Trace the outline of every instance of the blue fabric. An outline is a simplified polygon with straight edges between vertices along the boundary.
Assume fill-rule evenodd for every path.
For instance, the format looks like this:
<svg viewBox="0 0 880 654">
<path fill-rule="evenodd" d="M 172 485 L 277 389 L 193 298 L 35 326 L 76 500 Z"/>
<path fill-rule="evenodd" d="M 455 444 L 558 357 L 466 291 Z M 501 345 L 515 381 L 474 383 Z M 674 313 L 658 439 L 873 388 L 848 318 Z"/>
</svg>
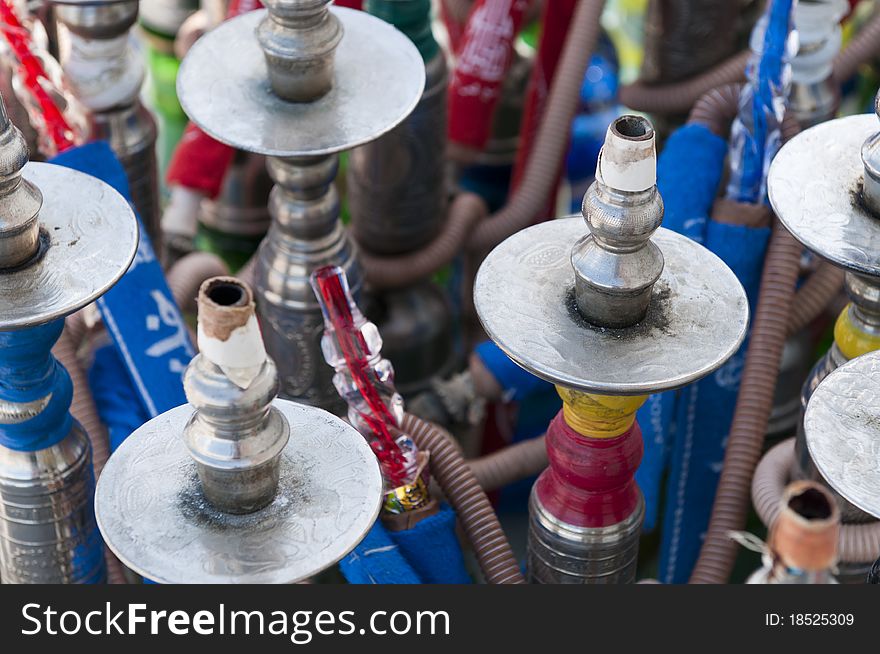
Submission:
<svg viewBox="0 0 880 654">
<path fill-rule="evenodd" d="M 182 384 L 182 374 L 195 352 L 182 316 L 167 285 L 161 267 L 143 227 L 140 223 L 140 238 L 137 253 L 131 267 L 117 284 L 97 301 L 101 315 L 123 361 L 139 402 L 147 416 L 152 417 L 186 402 Z M 130 198 L 124 170 L 106 142 L 94 142 L 59 154 L 52 162 L 92 175 L 111 185 L 126 198 Z"/>
<path fill-rule="evenodd" d="M 340 569 L 350 584 L 408 584 L 431 583 L 457 584 L 470 582 L 455 532 L 455 513 L 445 504 L 438 513 L 422 520 L 411 529 L 395 532 L 386 530 L 378 519 L 368 534 L 354 550 L 340 562 Z"/>
<path fill-rule="evenodd" d="M 464 561 L 456 533 L 456 516 L 452 509 L 444 505 L 438 513 L 420 521 L 410 529 L 389 533 L 391 539 L 396 543 L 404 557 L 418 576 L 422 583 L 441 584 L 464 584 L 472 582 L 466 570 Z"/>
<path fill-rule="evenodd" d="M 89 371 L 89 385 L 95 401 L 99 416 L 108 429 L 111 451 L 115 451 L 118 446 L 134 431 L 147 421 L 149 417 L 141 405 L 128 376 L 128 372 L 114 345 L 105 345 L 95 351 L 92 365 Z"/>
<path fill-rule="evenodd" d="M 784 68 L 788 59 L 787 45 L 793 22 L 793 0 L 769 0 L 764 15 L 754 29 L 761 39 L 760 52 L 753 54 L 746 68 L 748 82 L 741 93 L 739 113 L 731 129 L 730 180 L 726 196 L 741 202 L 760 203 L 766 200 L 766 175 L 771 161 L 780 147 L 782 115 L 785 101 Z"/>
<path fill-rule="evenodd" d="M 645 458 L 636 478 L 646 495 L 647 524 L 656 520 L 660 483 L 665 470 L 669 467 L 660 555 L 659 578 L 666 583 L 686 582 L 698 554 L 711 511 L 738 392 L 747 341 L 726 364 L 712 375 L 677 392 L 663 394 L 660 400 L 651 398 L 638 415 L 645 439 Z M 703 126 L 689 124 L 671 135 L 658 163 L 658 183 L 666 208 L 663 226 L 686 235 L 716 253 L 736 274 L 748 294 L 750 305 L 754 310 L 770 229 L 758 229 L 717 223 L 708 219 L 723 171 L 726 143 Z"/>
<path fill-rule="evenodd" d="M 534 394 L 549 390 L 553 392 L 553 385 L 529 373 L 515 363 L 492 341 L 484 341 L 476 346 L 475 352 L 504 390 L 508 400 L 520 401 Z"/>
<path fill-rule="evenodd" d="M 727 146 L 725 141 L 701 125 L 686 125 L 671 134 L 658 160 L 658 186 L 664 201 L 663 227 L 685 235 L 704 244 L 709 213 L 722 177 Z M 645 497 L 646 511 L 644 530 L 649 531 L 656 527 L 661 499 L 661 483 L 668 465 L 672 441 L 675 435 L 671 433 L 677 408 L 677 392 L 669 392 L 650 397 L 636 415 L 643 434 L 645 450 L 641 465 L 636 474 L 636 480 Z"/>
</svg>

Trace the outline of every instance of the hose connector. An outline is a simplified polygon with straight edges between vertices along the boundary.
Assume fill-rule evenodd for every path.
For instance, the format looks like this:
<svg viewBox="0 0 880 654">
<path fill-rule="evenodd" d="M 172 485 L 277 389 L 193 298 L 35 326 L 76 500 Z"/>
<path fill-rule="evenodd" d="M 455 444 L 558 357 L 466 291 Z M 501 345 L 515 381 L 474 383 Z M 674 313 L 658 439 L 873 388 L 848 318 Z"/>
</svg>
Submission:
<svg viewBox="0 0 880 654">
<path fill-rule="evenodd" d="M 257 37 L 265 55 L 271 88 L 278 97 L 291 102 L 314 102 L 332 89 L 334 73 L 334 53 L 342 38 L 343 30 L 340 20 L 328 10 L 329 0 L 266 0 L 268 15 L 260 23 L 257 29 Z"/>
<path fill-rule="evenodd" d="M 217 277 L 203 282 L 198 295 L 198 341 L 200 352 L 189 365 L 184 376 L 184 387 L 188 401 L 196 410 L 184 428 L 183 439 L 196 464 L 204 495 L 212 505 L 225 512 L 235 514 L 251 513 L 268 505 L 275 497 L 278 485 L 281 453 L 289 439 L 290 428 L 287 421 L 278 409 L 271 406 L 280 386 L 275 363 L 266 354 L 256 317 L 253 295 L 249 287 L 235 278 Z"/>
<path fill-rule="evenodd" d="M 787 486 L 783 494 L 780 512 L 772 526 L 763 559 L 763 567 L 749 578 L 748 584 L 837 584 L 831 572 L 836 566 L 838 559 L 838 544 L 840 532 L 840 512 L 835 499 L 822 484 L 812 481 L 797 481 Z"/>
<path fill-rule="evenodd" d="M 576 243 L 571 254 L 571 263 L 575 273 L 575 297 L 578 311 L 589 322 L 599 327 L 622 328 L 637 324 L 644 318 L 651 298 L 653 286 L 662 273 L 664 264 L 663 255 L 650 238 L 663 221 L 663 202 L 656 186 L 656 157 L 655 134 L 651 123 L 643 117 L 627 115 L 617 119 L 610 125 L 599 157 L 596 178 L 584 197 L 582 212 L 590 232 Z"/>
<path fill-rule="evenodd" d="M 0 97 L 0 270 L 17 267 L 31 259 L 39 250 L 39 212 L 42 205 L 42 196 L 40 190 L 31 183 L 21 178 L 21 171 L 28 162 L 29 155 L 26 142 L 21 132 L 9 119 L 2 97 Z"/>
</svg>

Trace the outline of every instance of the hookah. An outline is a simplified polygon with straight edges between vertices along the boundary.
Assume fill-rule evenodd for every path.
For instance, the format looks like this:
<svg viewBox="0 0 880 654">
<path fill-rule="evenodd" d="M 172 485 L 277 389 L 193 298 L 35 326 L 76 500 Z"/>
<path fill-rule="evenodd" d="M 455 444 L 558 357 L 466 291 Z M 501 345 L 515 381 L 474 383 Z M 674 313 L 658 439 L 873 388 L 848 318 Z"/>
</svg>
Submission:
<svg viewBox="0 0 880 654">
<path fill-rule="evenodd" d="M 564 406 L 547 430 L 546 443 L 550 465 L 532 488 L 527 568 L 529 581 L 543 583 L 633 583 L 645 503 L 633 478 L 644 448 L 635 413 L 649 394 L 679 388 L 712 373 L 731 357 L 745 337 L 748 318 L 747 296 L 733 273 L 714 254 L 684 236 L 660 228 L 664 207 L 656 187 L 655 133 L 650 123 L 642 117 L 622 116 L 610 125 L 597 167 L 597 178 L 584 197 L 583 212 L 590 233 L 585 235 L 580 219 L 558 219 L 530 227 L 508 238 L 488 255 L 477 273 L 474 294 L 476 310 L 487 335 L 520 367 L 556 385 Z"/>
<path fill-rule="evenodd" d="M 159 222 L 160 218 L 158 171 L 156 153 L 157 127 L 152 115 L 142 104 L 139 97 L 145 74 L 145 69 L 130 32 L 138 17 L 138 0 L 90 0 L 84 3 L 71 0 L 54 0 L 57 20 L 65 29 L 61 62 L 63 71 L 77 98 L 89 110 L 90 140 L 107 140 L 125 170 L 133 203 L 153 243 L 158 247 L 160 236 Z"/>
<path fill-rule="evenodd" d="M 62 333 L 64 318 L 96 300 L 120 279 L 134 258 L 138 242 L 137 223 L 128 203 L 109 186 L 87 175 L 52 164 L 28 163 L 27 148 L 19 130 L 8 120 L 4 103 L 0 99 L 0 306 L 0 456 L 0 575 L 5 583 L 102 583 L 106 578 L 103 546 L 93 513 L 94 477 L 91 446 L 85 430 L 69 413 L 73 390 L 71 378 L 50 352 Z"/>
<path fill-rule="evenodd" d="M 198 353 L 185 370 L 184 387 L 188 403 L 157 416 L 135 431 L 110 457 L 96 488 L 95 509 L 98 525 L 109 547 L 130 569 L 158 583 L 294 583 L 316 575 L 346 555 L 364 537 L 378 515 L 382 497 L 382 479 L 376 459 L 363 437 L 352 427 L 324 410 L 276 398 L 280 383 L 277 367 L 266 351 L 256 317 L 253 292 L 236 278 L 218 277 L 203 282 L 198 294 Z"/>
<path fill-rule="evenodd" d="M 806 409 L 815 390 L 831 372 L 849 360 L 880 348 L 880 261 L 876 254 L 880 249 L 880 232 L 875 217 L 880 206 L 878 159 L 877 117 L 869 115 L 858 115 L 826 122 L 802 132 L 783 147 L 771 165 L 768 177 L 768 192 L 771 204 L 780 220 L 798 241 L 820 257 L 845 270 L 845 289 L 851 301 L 835 322 L 833 345 L 813 369 L 803 386 L 801 397 L 802 412 Z M 795 440 L 781 444 L 791 456 L 791 476 L 795 479 L 821 479 L 807 447 L 805 429 L 801 420 Z M 875 555 L 870 560 L 852 561 L 846 548 L 841 548 L 841 577 L 862 580 Z M 856 524 L 867 530 L 873 518 L 839 497 L 843 527 Z"/>
<path fill-rule="evenodd" d="M 434 37 L 431 25 L 431 4 L 429 0 L 367 0 L 364 10 L 394 25 L 412 40 L 423 57 L 426 77 L 425 89 L 413 112 L 397 127 L 375 140 L 351 151 L 346 172 L 346 191 L 351 222 L 351 233 L 360 250 L 374 257 L 405 255 L 418 250 L 437 238 L 446 220 L 448 188 L 446 169 L 446 103 L 447 71 L 446 56 Z M 427 389 L 433 381 L 448 374 L 456 363 L 453 341 L 453 316 L 447 292 L 428 278 L 401 287 L 365 293 L 363 305 L 383 335 L 385 353 L 395 366 L 399 391 L 408 397 Z"/>
<path fill-rule="evenodd" d="M 424 87 L 425 67 L 417 48 L 402 34 L 383 21 L 363 12 L 328 7 L 328 0 L 277 0 L 267 3 L 267 10 L 251 12 L 227 21 L 198 40 L 183 61 L 177 83 L 182 106 L 192 121 L 209 135 L 240 150 L 266 155 L 269 173 L 275 183 L 270 198 L 271 225 L 256 255 L 254 274 L 258 311 L 268 352 L 278 361 L 281 388 L 280 395 L 342 414 L 346 408 L 333 387 L 331 370 L 325 365 L 319 348 L 324 321 L 308 280 L 312 270 L 329 263 L 343 267 L 356 296 L 361 289 L 361 275 L 353 247 L 339 219 L 339 201 L 333 185 L 340 152 L 370 142 L 397 126 L 416 106 Z"/>
</svg>

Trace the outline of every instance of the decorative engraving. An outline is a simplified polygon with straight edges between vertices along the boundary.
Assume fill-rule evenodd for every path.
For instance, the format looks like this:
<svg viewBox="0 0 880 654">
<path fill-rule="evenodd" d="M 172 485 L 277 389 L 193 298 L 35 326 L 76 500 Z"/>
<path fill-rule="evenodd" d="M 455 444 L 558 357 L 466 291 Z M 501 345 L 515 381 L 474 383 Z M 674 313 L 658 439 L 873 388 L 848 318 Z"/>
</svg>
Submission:
<svg viewBox="0 0 880 654">
<path fill-rule="evenodd" d="M 852 504 L 875 517 L 880 519 L 880 353 L 875 352 L 857 358 L 845 364 L 827 376 L 817 387 L 809 401 L 804 420 L 804 426 L 809 453 L 820 473 L 837 492 Z"/>
<path fill-rule="evenodd" d="M 574 321 L 567 302 L 574 279 L 569 247 L 587 232 L 581 217 L 554 220 L 523 230 L 498 246 L 483 262 L 476 279 L 474 297 L 477 312 L 489 336 L 520 366 L 546 380 L 583 391 L 616 394 L 647 394 L 680 387 L 713 372 L 735 352 L 745 336 L 748 320 L 748 305 L 744 290 L 730 269 L 716 256 L 688 238 L 661 228 L 651 238 L 664 254 L 666 264 L 654 291 L 654 301 L 662 303 L 663 320 L 654 325 L 640 324 L 628 329 L 602 329 Z"/>
<path fill-rule="evenodd" d="M 118 449 L 105 468 L 97 488 L 96 507 L 99 526 L 109 546 L 128 566 L 151 579 L 167 583 L 291 583 L 316 573 L 341 558 L 361 540 L 378 513 L 383 485 L 376 460 L 360 434 L 327 412 L 276 399 L 275 404 L 290 422 L 291 438 L 282 456 L 280 489 L 274 501 L 263 510 L 248 515 L 232 515 L 217 511 L 204 498 L 198 484 L 196 470 L 179 435 L 193 408 L 186 405 L 163 414 L 140 428 Z"/>
</svg>

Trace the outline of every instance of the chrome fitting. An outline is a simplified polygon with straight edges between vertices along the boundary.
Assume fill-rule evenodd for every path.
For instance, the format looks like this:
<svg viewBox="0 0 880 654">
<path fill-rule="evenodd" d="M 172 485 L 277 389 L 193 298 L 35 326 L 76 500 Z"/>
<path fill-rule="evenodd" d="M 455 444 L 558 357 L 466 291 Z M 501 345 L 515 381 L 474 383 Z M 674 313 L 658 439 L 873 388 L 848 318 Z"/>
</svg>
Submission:
<svg viewBox="0 0 880 654">
<path fill-rule="evenodd" d="M 200 352 L 190 363 L 184 375 L 184 387 L 188 401 L 196 410 L 184 428 L 183 438 L 196 464 L 204 495 L 212 505 L 225 512 L 235 514 L 251 513 L 268 505 L 275 497 L 278 485 L 281 453 L 289 440 L 290 428 L 282 413 L 271 405 L 280 387 L 275 363 L 267 356 L 256 319 L 252 292 L 245 284 L 233 278 L 217 277 L 203 282 L 198 295 L 198 340 Z"/>
<path fill-rule="evenodd" d="M 645 118 L 628 115 L 617 119 L 609 126 L 604 145 L 599 156 L 596 178 L 584 197 L 582 212 L 590 233 L 575 244 L 571 254 L 571 263 L 575 273 L 575 295 L 578 310 L 587 321 L 599 327 L 620 328 L 636 325 L 645 317 L 654 285 L 663 271 L 664 261 L 661 251 L 649 238 L 660 226 L 663 215 L 663 203 L 656 186 L 656 155 L 654 129 Z"/>
<path fill-rule="evenodd" d="M 314 102 L 332 89 L 334 72 L 334 53 L 342 38 L 343 28 L 338 18 L 329 11 L 330 0 L 265 0 L 268 14 L 260 23 L 257 29 L 257 37 L 265 56 L 271 88 L 278 97 L 291 102 Z"/>
<path fill-rule="evenodd" d="M 4 103 L 0 97 L 0 196 L 3 200 L 4 209 L 0 215 L 0 270 L 14 268 L 25 263 L 36 255 L 40 247 L 39 240 L 39 212 L 42 205 L 42 196 L 39 189 L 21 176 L 22 169 L 28 162 L 28 149 L 23 135 L 9 120 Z"/>
</svg>

